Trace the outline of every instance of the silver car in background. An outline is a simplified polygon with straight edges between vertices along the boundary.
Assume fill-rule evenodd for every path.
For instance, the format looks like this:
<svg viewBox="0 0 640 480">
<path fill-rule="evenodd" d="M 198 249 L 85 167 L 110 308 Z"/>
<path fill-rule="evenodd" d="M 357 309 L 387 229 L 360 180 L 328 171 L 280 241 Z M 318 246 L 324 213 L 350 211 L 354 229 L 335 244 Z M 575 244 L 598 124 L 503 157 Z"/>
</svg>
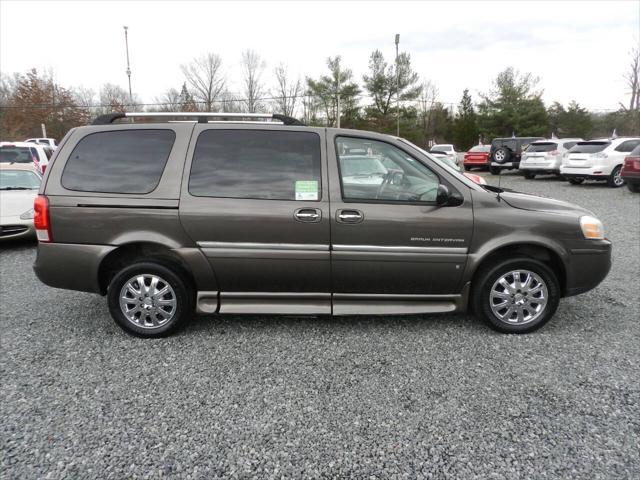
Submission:
<svg viewBox="0 0 640 480">
<path fill-rule="evenodd" d="M 534 141 L 522 153 L 519 168 L 524 173 L 524 177 L 528 179 L 532 179 L 538 174 L 555 174 L 559 175 L 563 157 L 567 154 L 568 150 L 583 140 L 579 138 L 566 138 L 560 139 L 556 138 Z"/>
<path fill-rule="evenodd" d="M 4 164 L 0 163 L 0 241 L 23 238 L 36 238 L 36 233 L 34 227 L 34 200 L 37 195 L 42 179 L 40 174 L 32 164 Z"/>
</svg>

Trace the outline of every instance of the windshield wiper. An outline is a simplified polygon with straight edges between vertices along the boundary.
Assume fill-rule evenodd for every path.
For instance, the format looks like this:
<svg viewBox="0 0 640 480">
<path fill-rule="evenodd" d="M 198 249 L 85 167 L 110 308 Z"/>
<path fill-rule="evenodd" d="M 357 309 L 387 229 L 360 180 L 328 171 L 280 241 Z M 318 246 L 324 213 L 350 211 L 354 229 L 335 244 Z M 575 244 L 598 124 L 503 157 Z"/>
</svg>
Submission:
<svg viewBox="0 0 640 480">
<path fill-rule="evenodd" d="M 37 189 L 37 187 L 0 187 L 0 190 L 32 190 Z"/>
</svg>

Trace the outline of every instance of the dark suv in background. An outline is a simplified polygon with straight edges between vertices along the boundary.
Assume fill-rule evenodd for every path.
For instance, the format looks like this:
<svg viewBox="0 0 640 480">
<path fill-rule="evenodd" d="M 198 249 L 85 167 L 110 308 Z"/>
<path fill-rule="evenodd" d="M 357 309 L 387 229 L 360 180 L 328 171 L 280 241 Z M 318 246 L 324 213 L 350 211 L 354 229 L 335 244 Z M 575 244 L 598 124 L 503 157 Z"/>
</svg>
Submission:
<svg viewBox="0 0 640 480">
<path fill-rule="evenodd" d="M 489 172 L 494 175 L 499 175 L 502 169 L 518 169 L 519 167 L 522 151 L 531 143 L 538 140 L 544 140 L 544 137 L 511 137 L 507 138 L 496 138 L 492 140 L 489 156 Z"/>
<path fill-rule="evenodd" d="M 72 129 L 61 142 L 46 173 L 34 207 L 39 247 L 34 268 L 39 278 L 49 286 L 106 294 L 111 314 L 119 325 L 133 334 L 150 337 L 170 334 L 194 314 L 239 313 L 318 315 L 422 314 L 471 310 L 498 331 L 520 333 L 537 329 L 552 317 L 561 298 L 594 289 L 610 269 L 611 243 L 605 238 L 602 223 L 588 211 L 568 203 L 479 185 L 404 139 L 372 132 L 305 126 L 293 118 L 276 115 L 193 113 L 130 113 L 101 116 L 90 126 Z M 153 123 L 118 123 L 121 118 L 147 120 Z M 262 119 L 259 123 L 221 120 Z"/>
</svg>

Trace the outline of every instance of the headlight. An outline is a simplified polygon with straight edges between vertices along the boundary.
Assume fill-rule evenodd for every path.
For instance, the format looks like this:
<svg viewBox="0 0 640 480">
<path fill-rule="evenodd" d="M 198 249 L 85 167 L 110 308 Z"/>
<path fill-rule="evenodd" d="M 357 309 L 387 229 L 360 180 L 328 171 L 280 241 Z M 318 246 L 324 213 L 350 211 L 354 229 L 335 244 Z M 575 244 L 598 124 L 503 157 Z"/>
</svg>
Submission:
<svg viewBox="0 0 640 480">
<path fill-rule="evenodd" d="M 604 229 L 603 225 L 597 218 L 590 216 L 581 216 L 580 219 L 580 224 L 583 234 L 586 239 L 604 239 Z"/>
<path fill-rule="evenodd" d="M 34 210 L 33 208 L 29 210 L 20 215 L 20 219 L 24 220 L 33 219 L 34 217 Z"/>
</svg>

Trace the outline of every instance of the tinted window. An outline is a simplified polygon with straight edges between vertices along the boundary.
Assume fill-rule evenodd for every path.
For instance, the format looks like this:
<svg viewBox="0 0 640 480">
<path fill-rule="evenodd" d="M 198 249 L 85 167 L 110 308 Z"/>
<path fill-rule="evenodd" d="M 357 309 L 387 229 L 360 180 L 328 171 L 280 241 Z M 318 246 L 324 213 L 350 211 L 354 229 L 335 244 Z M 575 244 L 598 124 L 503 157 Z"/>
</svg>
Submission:
<svg viewBox="0 0 640 480">
<path fill-rule="evenodd" d="M 439 177 L 424 165 L 397 147 L 383 142 L 362 139 L 339 137 L 336 140 L 336 150 L 338 154 L 341 185 L 342 185 L 343 199 L 348 200 L 391 202 L 434 202 L 439 184 Z M 354 148 L 367 151 L 366 156 L 354 156 L 344 152 L 348 152 Z"/>
<path fill-rule="evenodd" d="M 610 145 L 610 142 L 593 141 L 589 142 L 578 142 L 570 151 L 570 153 L 596 153 L 602 151 Z"/>
<path fill-rule="evenodd" d="M 552 151 L 557 149 L 557 144 L 552 142 L 537 142 L 529 145 L 526 152 L 547 152 Z"/>
<path fill-rule="evenodd" d="M 196 145 L 189 181 L 189 190 L 192 195 L 198 196 L 284 200 L 321 200 L 321 167 L 320 138 L 316 133 L 295 131 L 245 130 L 216 130 L 201 132 Z"/>
<path fill-rule="evenodd" d="M 490 146 L 483 146 L 477 145 L 479 146 L 475 146 L 470 149 L 469 152 L 473 153 L 482 152 L 489 152 L 490 148 Z"/>
<path fill-rule="evenodd" d="M 620 144 L 615 150 L 621 152 L 631 152 L 639 143 L 640 145 L 640 140 L 629 140 Z"/>
<path fill-rule="evenodd" d="M 0 163 L 31 163 L 39 158 L 36 148 L 9 146 L 0 146 Z"/>
<path fill-rule="evenodd" d="M 62 178 L 62 185 L 69 190 L 92 192 L 141 194 L 152 192 L 158 184 L 175 140 L 175 133 L 171 130 L 126 130 L 102 132 L 87 135 L 76 145 L 66 164 Z"/>
<path fill-rule="evenodd" d="M 635 147 L 633 151 L 631 153 L 632 156 L 640 156 L 640 143 L 639 145 Z"/>
</svg>

